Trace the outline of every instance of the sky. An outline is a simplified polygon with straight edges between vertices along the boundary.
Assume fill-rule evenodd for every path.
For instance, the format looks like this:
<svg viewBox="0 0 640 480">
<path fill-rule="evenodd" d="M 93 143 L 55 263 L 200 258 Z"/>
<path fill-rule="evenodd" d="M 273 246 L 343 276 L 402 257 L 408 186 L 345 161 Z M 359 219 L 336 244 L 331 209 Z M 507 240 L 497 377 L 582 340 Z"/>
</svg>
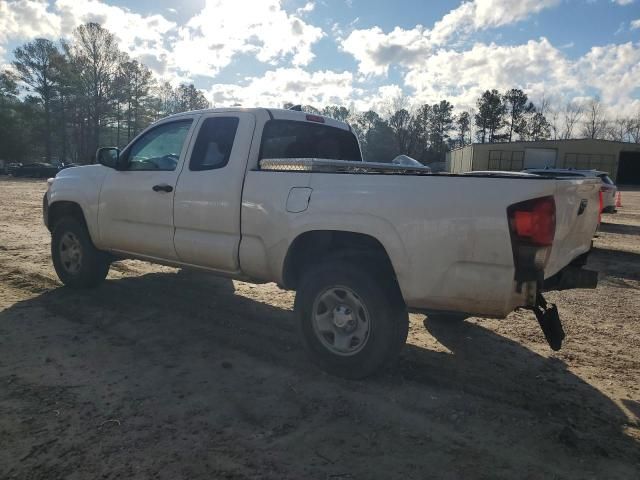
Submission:
<svg viewBox="0 0 640 480">
<path fill-rule="evenodd" d="M 0 0 L 0 65 L 9 65 L 16 46 L 35 38 L 69 38 L 76 25 L 95 20 L 114 33 L 122 49 L 151 68 L 158 78 L 174 83 L 191 82 L 204 91 L 214 106 L 238 105 L 280 107 L 286 102 L 316 105 L 342 104 L 361 111 L 371 108 L 382 110 L 396 98 L 405 97 L 413 106 L 448 99 L 459 111 L 473 108 L 479 95 L 486 89 L 522 88 L 537 103 L 544 97 L 558 104 L 598 97 L 614 117 L 640 113 L 640 0 L 480 0 L 456 1 L 434 0 L 143 0 Z"/>
</svg>

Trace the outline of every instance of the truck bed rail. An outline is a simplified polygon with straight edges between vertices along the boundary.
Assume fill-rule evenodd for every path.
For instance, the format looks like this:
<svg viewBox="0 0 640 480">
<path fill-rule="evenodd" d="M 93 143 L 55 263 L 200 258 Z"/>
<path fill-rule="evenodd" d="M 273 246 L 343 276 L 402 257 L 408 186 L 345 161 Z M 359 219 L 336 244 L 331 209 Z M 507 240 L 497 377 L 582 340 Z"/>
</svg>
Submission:
<svg viewBox="0 0 640 480">
<path fill-rule="evenodd" d="M 430 169 L 423 167 L 419 167 L 400 165 L 389 163 L 336 160 L 329 159 L 309 158 L 285 158 L 280 159 L 264 159 L 260 161 L 260 169 L 267 171 L 296 171 L 313 172 L 336 173 L 354 173 L 377 174 L 400 174 L 409 173 L 413 175 L 419 174 L 426 175 L 431 175 Z"/>
</svg>

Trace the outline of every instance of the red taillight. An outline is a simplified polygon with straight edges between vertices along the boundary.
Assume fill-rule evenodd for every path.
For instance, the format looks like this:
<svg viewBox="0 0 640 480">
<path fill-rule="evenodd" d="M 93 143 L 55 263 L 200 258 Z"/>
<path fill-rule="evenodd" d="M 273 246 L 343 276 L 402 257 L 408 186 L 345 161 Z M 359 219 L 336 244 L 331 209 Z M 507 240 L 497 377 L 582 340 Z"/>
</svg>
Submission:
<svg viewBox="0 0 640 480">
<path fill-rule="evenodd" d="M 538 246 L 548 246 L 552 245 L 555 234 L 555 203 L 552 197 L 545 197 L 523 202 L 513 205 L 509 209 L 509 216 L 513 232 L 518 239 L 526 241 Z"/>
<path fill-rule="evenodd" d="M 307 114 L 306 116 L 306 120 L 308 121 L 320 123 L 325 123 L 325 121 L 324 117 L 317 115 Z"/>
</svg>

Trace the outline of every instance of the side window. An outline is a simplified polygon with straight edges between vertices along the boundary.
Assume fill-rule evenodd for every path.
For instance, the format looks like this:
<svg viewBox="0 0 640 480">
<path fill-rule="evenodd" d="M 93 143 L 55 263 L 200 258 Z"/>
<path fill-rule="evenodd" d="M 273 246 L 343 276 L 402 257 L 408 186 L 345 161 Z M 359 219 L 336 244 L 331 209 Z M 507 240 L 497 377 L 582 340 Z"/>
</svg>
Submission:
<svg viewBox="0 0 640 480">
<path fill-rule="evenodd" d="M 201 127 L 190 159 L 189 168 L 192 171 L 212 170 L 224 167 L 228 163 L 233 145 L 239 121 L 237 117 L 214 117 L 205 119 Z"/>
<path fill-rule="evenodd" d="M 171 171 L 175 170 L 188 133 L 192 123 L 192 119 L 166 123 L 154 128 L 146 133 L 131 146 L 126 153 L 127 158 L 129 163 L 128 170 L 135 171 L 145 171 L 152 170 Z"/>
<path fill-rule="evenodd" d="M 260 159 L 285 158 L 316 158 L 355 161 L 361 161 L 362 159 L 357 140 L 353 133 L 339 128 L 301 121 L 273 120 L 266 123 L 263 133 Z"/>
</svg>

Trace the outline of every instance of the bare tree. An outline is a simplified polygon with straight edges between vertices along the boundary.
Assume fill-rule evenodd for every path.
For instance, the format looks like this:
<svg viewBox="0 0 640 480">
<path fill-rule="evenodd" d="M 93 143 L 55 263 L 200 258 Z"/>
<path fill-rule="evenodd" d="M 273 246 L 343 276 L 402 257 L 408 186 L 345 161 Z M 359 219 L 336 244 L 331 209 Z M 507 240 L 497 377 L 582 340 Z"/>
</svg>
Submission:
<svg viewBox="0 0 640 480">
<path fill-rule="evenodd" d="M 607 129 L 607 121 L 605 117 L 605 110 L 599 98 L 595 98 L 588 101 L 585 108 L 585 118 L 581 132 L 584 137 L 595 139 L 602 138 L 605 136 Z"/>
<path fill-rule="evenodd" d="M 640 108 L 635 118 L 629 118 L 629 141 L 636 143 L 640 143 Z"/>
<path fill-rule="evenodd" d="M 627 141 L 630 128 L 630 119 L 621 117 L 616 117 L 613 121 L 609 121 L 607 130 L 606 135 L 610 140 L 622 142 Z"/>
<path fill-rule="evenodd" d="M 578 102 L 572 101 L 568 101 L 565 105 L 561 113 L 562 117 L 560 139 L 568 139 L 573 138 L 575 128 L 580 121 L 584 112 L 584 106 Z"/>
</svg>

